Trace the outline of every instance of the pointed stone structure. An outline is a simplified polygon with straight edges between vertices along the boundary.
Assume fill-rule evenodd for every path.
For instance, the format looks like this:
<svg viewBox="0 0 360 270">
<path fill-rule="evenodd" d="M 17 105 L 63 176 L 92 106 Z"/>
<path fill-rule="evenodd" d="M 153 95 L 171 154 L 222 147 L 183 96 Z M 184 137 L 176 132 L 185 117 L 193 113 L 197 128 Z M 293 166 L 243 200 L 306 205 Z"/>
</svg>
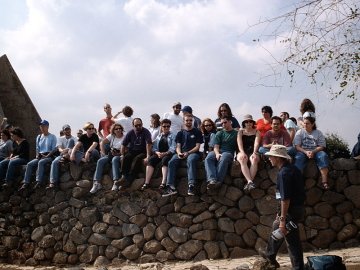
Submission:
<svg viewBox="0 0 360 270">
<path fill-rule="evenodd" d="M 16 73 L 12 67 L 6 55 L 0 56 L 0 123 L 2 122 L 2 118 L 6 117 L 11 125 L 20 127 L 24 132 L 26 138 L 30 144 L 30 158 L 35 157 L 35 139 L 39 131 L 38 123 L 40 122 L 41 118 Z"/>
</svg>

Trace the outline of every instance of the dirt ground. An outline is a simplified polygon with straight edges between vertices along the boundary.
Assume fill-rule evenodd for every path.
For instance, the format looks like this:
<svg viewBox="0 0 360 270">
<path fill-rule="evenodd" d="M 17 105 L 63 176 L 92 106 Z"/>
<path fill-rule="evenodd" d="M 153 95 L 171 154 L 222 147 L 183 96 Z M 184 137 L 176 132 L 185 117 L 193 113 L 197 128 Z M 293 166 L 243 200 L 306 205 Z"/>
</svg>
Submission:
<svg viewBox="0 0 360 270">
<path fill-rule="evenodd" d="M 254 256 L 250 257 L 237 259 L 209 260 L 198 262 L 176 262 L 161 264 L 163 263 L 133 264 L 126 264 L 119 266 L 110 266 L 102 267 L 86 266 L 82 265 L 65 267 L 53 266 L 49 266 L 45 267 L 41 266 L 34 267 L 26 266 L 20 266 L 5 264 L 0 264 L 0 270 L 53 270 L 57 269 L 70 270 L 124 270 L 136 270 L 140 269 L 155 270 L 186 270 L 195 265 L 199 265 L 201 264 L 206 266 L 211 270 L 234 270 L 239 266 L 243 266 L 242 269 L 246 269 L 246 266 L 251 270 L 255 261 L 262 259 L 258 256 Z M 324 255 L 337 255 L 342 257 L 345 264 L 346 264 L 347 270 L 360 270 L 360 247 L 354 248 L 328 251 L 310 252 L 304 253 L 305 263 L 307 256 Z M 286 254 L 281 254 L 277 259 L 281 266 L 279 270 L 291 269 L 291 266 L 289 258 Z"/>
</svg>

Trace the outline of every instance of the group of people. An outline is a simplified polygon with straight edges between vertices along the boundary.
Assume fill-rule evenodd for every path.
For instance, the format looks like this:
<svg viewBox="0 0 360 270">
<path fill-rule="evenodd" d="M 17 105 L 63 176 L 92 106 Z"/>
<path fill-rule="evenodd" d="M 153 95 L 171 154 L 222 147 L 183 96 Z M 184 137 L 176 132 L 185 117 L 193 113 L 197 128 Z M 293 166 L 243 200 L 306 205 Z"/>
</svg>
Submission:
<svg viewBox="0 0 360 270">
<path fill-rule="evenodd" d="M 279 169 L 276 198 L 279 199 L 279 211 L 274 223 L 274 229 L 279 229 L 285 235 L 293 265 L 297 269 L 303 269 L 302 251 L 297 229 L 288 234 L 286 224 L 290 221 L 299 222 L 303 213 L 304 195 L 304 182 L 301 173 L 305 167 L 307 160 L 314 159 L 321 173 L 321 185 L 324 190 L 329 189 L 328 176 L 328 157 L 325 151 L 326 145 L 324 134 L 316 128 L 315 105 L 308 99 L 304 99 L 300 106 L 301 118 L 291 118 L 287 112 L 281 112 L 278 116 L 274 116 L 271 106 L 263 106 L 261 110 L 262 116 L 256 122 L 250 114 L 244 115 L 241 122 L 236 119 L 227 103 L 219 105 L 217 118 L 213 121 L 210 117 L 202 120 L 195 116 L 190 106 L 182 106 L 180 102 L 173 103 L 171 112 L 165 113 L 162 119 L 157 113 L 151 114 L 151 124 L 149 128 L 145 128 L 141 119 L 133 116 L 133 108 L 126 106 L 113 116 L 110 104 L 104 104 L 105 118 L 100 120 L 97 131 L 93 123 L 87 122 L 74 138 L 71 133 L 71 127 L 66 124 L 62 127 L 62 135 L 58 138 L 49 132 L 49 121 L 43 120 L 39 123 L 40 133 L 36 139 L 36 158 L 29 159 L 29 144 L 20 128 L 8 126 L 2 128 L 0 146 L 0 177 L 3 189 L 14 184 L 17 166 L 27 165 L 20 190 L 29 189 L 32 175 L 36 171 L 36 183 L 32 188 L 36 189 L 46 185 L 46 165 L 50 163 L 50 175 L 47 189 L 58 188 L 61 163 L 71 162 L 78 163 L 96 162 L 96 168 L 93 178 L 93 185 L 90 192 L 95 193 L 102 188 L 101 182 L 105 166 L 110 163 L 113 182 L 112 190 L 117 191 L 130 186 L 141 166 L 145 165 L 145 181 L 141 189 L 148 189 L 155 169 L 159 164 L 162 174 L 161 188 L 163 196 L 169 196 L 177 193 L 176 173 L 181 161 L 187 166 L 188 195 L 195 195 L 197 165 L 200 160 L 204 160 L 208 190 L 217 190 L 223 182 L 230 166 L 235 159 L 239 162 L 246 182 L 243 189 L 249 192 L 256 187 L 254 181 L 258 168 L 259 161 L 263 158 Z M 279 266 L 275 258 L 281 244 L 270 237 L 267 250 L 263 255 L 275 268 Z"/>
</svg>

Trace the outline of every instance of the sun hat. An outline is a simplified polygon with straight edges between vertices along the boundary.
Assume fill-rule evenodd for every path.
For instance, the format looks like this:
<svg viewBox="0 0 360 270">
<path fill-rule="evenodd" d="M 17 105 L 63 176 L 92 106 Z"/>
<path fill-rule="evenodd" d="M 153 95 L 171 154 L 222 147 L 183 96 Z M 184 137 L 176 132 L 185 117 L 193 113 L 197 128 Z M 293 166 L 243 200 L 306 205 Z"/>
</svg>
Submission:
<svg viewBox="0 0 360 270">
<path fill-rule="evenodd" d="M 249 120 L 253 122 L 255 124 L 256 123 L 253 119 L 252 115 L 248 114 L 247 114 L 245 115 L 244 115 L 243 119 L 242 124 L 244 127 L 244 122 L 246 121 L 250 121 Z"/>
<path fill-rule="evenodd" d="M 274 156 L 283 158 L 287 159 L 291 159 L 291 157 L 287 154 L 287 150 L 286 146 L 282 145 L 273 145 L 270 150 L 270 151 L 265 153 L 266 156 Z"/>
</svg>

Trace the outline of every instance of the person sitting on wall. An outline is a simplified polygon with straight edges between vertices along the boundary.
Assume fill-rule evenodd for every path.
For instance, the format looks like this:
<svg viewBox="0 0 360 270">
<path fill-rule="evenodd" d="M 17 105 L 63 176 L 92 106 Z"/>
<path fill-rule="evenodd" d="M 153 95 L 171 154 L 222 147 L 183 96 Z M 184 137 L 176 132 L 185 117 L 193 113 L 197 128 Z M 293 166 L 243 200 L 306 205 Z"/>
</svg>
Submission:
<svg viewBox="0 0 360 270">
<path fill-rule="evenodd" d="M 164 189 L 166 183 L 168 168 L 168 163 L 171 158 L 175 152 L 176 145 L 175 142 L 175 137 L 176 135 L 170 132 L 171 121 L 168 119 L 163 119 L 161 122 L 161 133 L 157 137 L 154 142 L 152 152 L 153 150 L 153 155 L 149 158 L 148 163 L 146 167 L 146 171 L 145 182 L 141 189 L 144 190 L 148 188 L 152 176 L 155 168 L 157 164 L 161 163 L 162 177 L 162 181 L 159 189 Z"/>
<path fill-rule="evenodd" d="M 271 130 L 267 131 L 264 136 L 262 140 L 262 145 L 259 149 L 259 153 L 264 154 L 270 150 L 271 146 L 276 144 L 283 145 L 287 147 L 288 154 L 293 157 L 295 156 L 296 152 L 295 148 L 292 146 L 292 142 L 289 133 L 285 130 L 281 129 L 282 122 L 281 118 L 277 116 L 273 116 L 271 119 Z"/>
<path fill-rule="evenodd" d="M 45 166 L 53 161 L 55 155 L 57 151 L 56 143 L 57 145 L 57 139 L 55 135 L 49 132 L 49 122 L 46 120 L 42 120 L 39 124 L 41 134 L 38 135 L 36 139 L 36 158 L 27 163 L 24 179 L 24 184 L 20 187 L 19 191 L 25 190 L 30 186 L 31 176 L 34 170 L 36 170 L 36 183 L 34 189 L 40 188 L 45 185 Z"/>
<path fill-rule="evenodd" d="M 114 123 L 110 129 L 110 134 L 100 142 L 100 146 L 101 156 L 102 156 L 97 162 L 96 168 L 93 179 L 93 186 L 89 193 L 95 193 L 102 188 L 101 181 L 103 173 L 104 168 L 106 164 L 111 163 L 112 171 L 113 182 L 112 191 L 118 191 L 118 181 L 120 178 L 120 171 L 121 153 L 120 151 L 122 142 L 124 138 L 123 132 L 123 128 L 120 124 Z M 106 154 L 105 149 L 105 145 L 110 145 L 110 150 L 108 154 Z"/>
<path fill-rule="evenodd" d="M 72 150 L 70 156 L 70 161 L 75 162 L 78 166 L 82 162 L 96 162 L 100 158 L 99 149 L 99 138 L 95 131 L 93 123 L 88 122 L 84 125 L 83 129 L 85 132 L 79 139 Z"/>
<path fill-rule="evenodd" d="M 354 146 L 351 153 L 351 157 L 355 159 L 360 159 L 360 132 L 358 136 L 358 141 Z"/>
<path fill-rule="evenodd" d="M 324 136 L 322 132 L 317 129 L 315 121 L 315 113 L 311 112 L 305 112 L 303 116 L 303 121 L 305 128 L 298 130 L 296 134 L 294 139 L 294 143 L 296 147 L 297 152 L 295 156 L 295 166 L 301 171 L 303 171 L 306 165 L 308 159 L 315 159 L 317 165 L 320 171 L 322 180 L 321 185 L 324 190 L 328 190 L 330 187 L 328 181 L 329 163 L 329 159 L 327 154 L 325 151 L 326 145 L 326 141 Z"/>
<path fill-rule="evenodd" d="M 133 118 L 133 129 L 128 132 L 123 140 L 121 148 L 122 162 L 121 166 L 123 177 L 120 179 L 119 184 L 121 186 L 120 190 L 130 186 L 135 176 L 139 169 L 140 162 L 143 161 L 146 166 L 148 163 L 148 159 L 150 158 L 152 149 L 152 144 L 151 135 L 148 129 L 144 128 L 141 118 Z"/>
<path fill-rule="evenodd" d="M 218 187 L 223 183 L 228 169 L 234 158 L 234 154 L 237 149 L 237 131 L 232 128 L 232 124 L 231 117 L 224 116 L 221 121 L 223 128 L 216 133 L 214 141 L 214 150 L 208 154 L 205 160 L 205 167 L 207 178 L 207 189 L 211 190 Z"/>
<path fill-rule="evenodd" d="M 205 118 L 202 122 L 201 127 L 200 129 L 203 135 L 203 140 L 204 140 L 202 152 L 202 158 L 205 159 L 209 152 L 213 151 L 214 145 L 214 141 L 216 133 L 216 127 L 214 122 L 209 118 Z"/>
<path fill-rule="evenodd" d="M 10 131 L 5 129 L 0 132 L 0 161 L 5 160 L 3 159 L 8 159 L 12 153 L 13 149 L 13 142 L 11 139 Z"/>
<path fill-rule="evenodd" d="M 291 141 L 292 143 L 295 136 L 296 130 L 297 132 L 297 127 L 295 123 L 291 120 L 288 112 L 281 112 L 280 115 L 280 117 L 283 123 L 285 128 L 289 134 L 290 136 Z"/>
<path fill-rule="evenodd" d="M 12 185 L 15 180 L 15 176 L 16 168 L 23 165 L 27 164 L 29 160 L 30 150 L 30 146 L 28 142 L 24 137 L 23 131 L 19 127 L 14 127 L 11 132 L 11 136 L 13 141 L 13 151 L 9 158 L 4 160 L 0 162 L 0 180 L 4 180 L 5 183 L 1 187 L 6 188 L 11 185 Z"/>
<path fill-rule="evenodd" d="M 60 176 L 59 174 L 60 166 L 60 162 L 65 162 L 70 161 L 70 154 L 71 150 L 74 146 L 77 140 L 76 138 L 71 135 L 71 127 L 67 124 L 65 124 L 62 128 L 64 135 L 59 138 L 58 139 L 57 144 L 57 148 L 59 152 L 59 156 L 54 159 L 51 164 L 50 175 L 50 183 L 47 188 L 48 189 L 57 188 L 59 181 Z"/>
<path fill-rule="evenodd" d="M 175 141 L 176 143 L 176 153 L 169 162 L 168 166 L 167 185 L 164 194 L 161 196 L 169 196 L 177 193 L 175 186 L 175 181 L 176 171 L 179 165 L 181 160 L 186 160 L 187 164 L 188 184 L 188 195 L 195 195 L 195 191 L 194 188 L 196 180 L 196 166 L 201 157 L 199 150 L 200 149 L 200 145 L 203 141 L 202 135 L 199 129 L 193 127 L 193 119 L 192 115 L 185 115 L 184 118 L 184 127 L 181 131 L 177 133 Z"/>
</svg>

